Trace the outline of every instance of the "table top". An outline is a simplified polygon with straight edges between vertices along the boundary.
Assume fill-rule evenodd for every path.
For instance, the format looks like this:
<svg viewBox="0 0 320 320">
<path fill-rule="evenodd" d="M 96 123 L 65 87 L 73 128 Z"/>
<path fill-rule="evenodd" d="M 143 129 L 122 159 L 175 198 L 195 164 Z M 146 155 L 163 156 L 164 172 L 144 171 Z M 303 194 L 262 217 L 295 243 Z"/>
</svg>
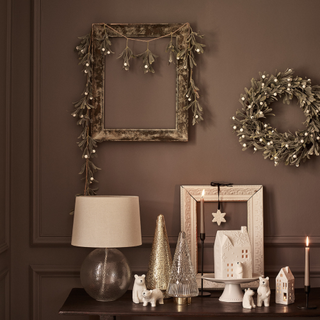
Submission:
<svg viewBox="0 0 320 320">
<path fill-rule="evenodd" d="M 99 302 L 90 297 L 82 288 L 73 288 L 60 310 L 58 314 L 65 315 L 95 315 L 106 316 L 110 315 L 119 316 L 156 316 L 191 317 L 200 315 L 204 317 L 215 316 L 234 317 L 232 316 L 243 317 L 320 317 L 320 288 L 312 288 L 309 297 L 309 306 L 315 305 L 317 308 L 313 310 L 302 310 L 297 307 L 306 304 L 304 289 L 296 289 L 295 292 L 296 299 L 294 304 L 286 305 L 276 304 L 275 301 L 274 291 L 272 291 L 270 303 L 270 307 L 257 307 L 251 310 L 242 308 L 242 303 L 236 303 L 220 302 L 219 298 L 222 292 L 219 290 L 211 291 L 211 297 L 193 297 L 190 305 L 178 305 L 173 302 L 173 299 L 165 299 L 164 304 L 151 307 L 149 303 L 145 308 L 142 304 L 136 304 L 132 302 L 131 295 L 131 291 L 129 291 L 123 296 L 117 300 L 112 302 Z M 254 298 L 256 302 L 256 294 Z"/>
</svg>

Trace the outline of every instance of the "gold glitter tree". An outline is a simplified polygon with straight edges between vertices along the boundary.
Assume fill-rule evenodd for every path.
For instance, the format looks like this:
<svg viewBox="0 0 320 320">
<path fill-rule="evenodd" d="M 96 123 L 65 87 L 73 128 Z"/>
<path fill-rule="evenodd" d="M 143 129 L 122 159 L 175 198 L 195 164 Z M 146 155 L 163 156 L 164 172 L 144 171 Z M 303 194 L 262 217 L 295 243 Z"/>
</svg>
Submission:
<svg viewBox="0 0 320 320">
<path fill-rule="evenodd" d="M 158 215 L 156 222 L 156 226 L 152 249 L 150 257 L 148 270 L 146 278 L 146 285 L 149 290 L 152 289 L 158 288 L 163 291 L 166 291 L 168 284 L 172 263 L 172 257 L 170 249 L 169 242 L 166 229 L 165 220 L 163 215 Z"/>
</svg>

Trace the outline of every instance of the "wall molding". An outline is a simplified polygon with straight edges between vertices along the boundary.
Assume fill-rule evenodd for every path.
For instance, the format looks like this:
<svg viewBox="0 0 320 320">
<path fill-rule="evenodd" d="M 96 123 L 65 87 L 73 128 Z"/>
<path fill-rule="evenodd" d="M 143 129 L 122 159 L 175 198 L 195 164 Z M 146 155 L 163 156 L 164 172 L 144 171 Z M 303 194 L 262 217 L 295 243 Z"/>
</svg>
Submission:
<svg viewBox="0 0 320 320">
<path fill-rule="evenodd" d="M 299 236 L 264 236 L 264 247 L 283 247 L 290 248 L 305 247 L 305 237 Z M 153 242 L 153 236 L 142 236 L 143 246 L 147 247 L 151 247 Z M 320 237 L 317 236 L 313 237 L 309 237 L 310 241 L 310 245 L 313 247 L 320 247 Z M 214 244 L 215 236 L 206 236 L 205 247 L 210 247 Z M 170 247 L 175 248 L 178 237 L 178 236 L 168 236 Z M 200 243 L 197 244 L 200 246 Z"/>
<path fill-rule="evenodd" d="M 2 254 L 10 249 L 10 212 L 11 208 L 10 204 L 11 198 L 11 177 L 10 175 L 11 167 L 11 95 L 11 45 L 12 29 L 11 25 L 12 21 L 12 10 L 11 8 L 12 4 L 11 0 L 6 0 L 6 40 L 4 45 L 6 50 L 5 55 L 5 80 L 4 103 L 5 101 L 4 112 L 5 125 L 4 132 L 4 169 L 5 173 L 4 180 L 4 224 L 2 227 L 4 236 L 2 241 L 0 244 L 0 254 Z M 10 271 L 9 267 L 10 263 L 10 255 L 4 254 L 1 258 L 7 267 L 0 272 L 0 282 L 3 282 L 3 286 L 4 298 L 4 320 L 8 320 L 11 318 L 10 309 L 11 298 L 10 293 Z"/>
<path fill-rule="evenodd" d="M 283 247 L 290 248 L 305 247 L 305 237 L 298 236 L 293 238 L 292 236 L 288 237 L 279 236 L 269 237 L 268 236 L 264 238 L 264 247 Z M 142 246 L 147 247 L 152 247 L 153 241 L 154 236 L 142 236 Z M 310 242 L 312 247 L 320 247 L 320 237 L 310 237 Z M 177 242 L 178 236 L 168 236 L 170 248 L 175 248 Z M 205 247 L 212 247 L 214 243 L 215 236 L 206 236 Z M 200 246 L 200 241 L 197 245 Z"/>
<path fill-rule="evenodd" d="M 32 216 L 33 224 L 33 229 L 31 243 L 32 246 L 60 246 L 67 247 L 71 246 L 71 236 L 46 236 L 42 235 L 40 231 L 41 230 L 40 221 L 34 221 L 41 218 L 37 215 L 37 214 L 33 212 Z"/>
<path fill-rule="evenodd" d="M 8 278 L 9 274 L 9 269 L 8 268 L 4 269 L 4 270 L 0 272 L 0 281 L 1 281 Z"/>
<path fill-rule="evenodd" d="M 33 0 L 32 3 L 33 6 L 32 11 L 33 12 L 32 23 L 32 64 L 31 68 L 32 72 L 32 122 L 31 126 L 32 130 L 32 173 L 31 180 L 32 185 L 31 218 L 30 216 L 32 230 L 30 239 L 31 245 L 38 246 L 69 246 L 71 242 L 71 237 L 67 236 L 43 235 L 41 232 L 41 221 L 40 194 L 41 190 L 40 181 L 40 123 L 41 101 L 41 0 Z"/>
<path fill-rule="evenodd" d="M 305 246 L 305 242 L 306 238 L 305 237 L 297 236 L 275 236 L 271 237 L 267 236 L 265 237 L 264 238 L 264 247 L 274 247 L 295 248 L 300 248 Z M 309 237 L 310 241 L 310 245 L 313 247 L 320 247 L 320 237 Z M 216 236 L 206 236 L 205 247 L 212 247 L 214 243 L 215 237 Z M 173 237 L 169 237 L 169 242 L 170 240 Z M 198 246 L 200 246 L 200 243 L 198 243 Z M 151 241 L 151 246 L 152 244 L 152 239 Z M 150 241 L 150 239 L 147 240 Z M 171 246 L 171 241 L 170 244 Z"/>
<path fill-rule="evenodd" d="M 11 23 L 11 0 L 7 0 L 6 3 L 7 8 L 6 15 L 7 20 L 6 23 L 6 50 L 5 65 L 6 63 L 5 72 L 5 78 L 6 82 L 5 93 L 5 144 L 4 148 L 5 150 L 5 181 L 4 179 L 5 187 L 4 205 L 5 209 L 4 216 L 5 220 L 4 229 L 4 241 L 0 245 L 0 254 L 4 252 L 9 249 L 10 245 L 10 181 L 11 159 L 11 129 L 10 122 L 11 114 L 10 110 L 11 102 L 11 38 L 12 34 Z"/>
<path fill-rule="evenodd" d="M 5 302 L 4 308 L 5 312 L 5 319 L 3 320 L 9 320 L 10 318 L 10 280 L 9 282 L 10 276 L 9 269 L 7 268 L 0 272 L 0 282 L 3 281 L 4 281 Z"/>
<path fill-rule="evenodd" d="M 305 246 L 305 237 L 299 236 L 264 236 L 264 247 L 275 247 L 296 248 Z M 33 243 L 37 245 L 54 246 L 71 246 L 71 237 L 66 237 L 52 236 L 50 237 L 42 236 L 38 233 L 34 232 Z M 142 236 L 142 247 L 152 247 L 154 236 L 149 235 L 147 236 Z M 310 236 L 310 242 L 312 247 L 320 247 L 320 237 L 316 236 L 314 237 Z M 177 242 L 178 236 L 172 236 L 168 235 L 169 242 L 170 248 L 175 248 Z M 205 247 L 208 247 L 213 245 L 216 236 L 206 236 Z M 34 214 L 33 219 L 38 219 Z M 1 252 L 1 245 L 0 247 L 0 254 Z M 200 245 L 200 243 L 197 244 Z"/>
<path fill-rule="evenodd" d="M 6 240 L 1 244 L 0 245 L 0 254 L 8 250 L 9 249 L 9 245 L 7 240 Z M 8 233 L 6 230 L 5 232 L 5 236 L 6 238 Z"/>
<path fill-rule="evenodd" d="M 264 244 L 265 242 L 265 246 L 272 247 L 286 247 L 290 248 L 297 247 L 304 247 L 305 245 L 306 237 L 298 236 L 275 236 L 273 237 L 265 237 Z M 310 246 L 315 247 L 320 247 L 320 237 L 316 236 L 311 236 L 309 237 L 310 241 Z"/>
<path fill-rule="evenodd" d="M 75 266 L 45 265 L 30 265 L 29 267 L 30 271 L 32 292 L 30 304 L 30 308 L 31 314 L 30 319 L 35 320 L 41 320 L 41 314 L 40 314 L 42 302 L 41 292 L 42 280 L 45 278 L 80 278 L 80 268 Z"/>
<path fill-rule="evenodd" d="M 41 0 L 32 0 L 33 5 L 32 48 L 32 107 L 32 147 L 32 196 L 31 223 L 32 229 L 30 243 L 34 246 L 70 246 L 71 240 L 71 236 L 44 235 L 41 231 L 41 226 L 42 216 L 40 202 L 41 195 L 40 176 L 39 167 L 40 169 L 40 135 L 41 89 Z M 264 238 L 264 247 L 283 247 L 292 248 L 304 246 L 305 237 L 294 236 L 287 237 L 277 236 L 265 237 Z M 153 236 L 148 235 L 143 237 L 143 247 L 152 247 Z M 311 245 L 315 247 L 320 247 L 320 236 L 318 237 L 310 237 Z M 168 236 L 170 247 L 175 248 L 177 236 Z M 205 246 L 209 246 L 214 242 L 214 237 L 206 236 Z M 8 250 L 9 244 L 0 244 L 0 254 L 4 250 Z M 10 63 L 10 53 L 7 58 Z M 11 104 L 8 101 L 8 106 Z M 9 207 L 7 211 L 9 212 Z"/>
<path fill-rule="evenodd" d="M 40 149 L 40 109 L 41 77 L 41 56 L 40 52 L 41 48 L 41 0 L 33 0 L 32 35 L 32 67 L 31 66 L 32 74 L 32 122 L 31 126 L 32 130 L 32 204 L 31 216 L 32 226 L 32 235 L 31 244 L 46 244 L 46 238 L 41 238 L 41 233 L 40 205 L 39 201 L 40 195 L 40 176 L 39 171 Z"/>
<path fill-rule="evenodd" d="M 296 278 L 303 278 L 304 276 L 304 268 L 300 266 L 290 266 L 290 268 Z M 282 266 L 277 266 L 274 265 L 270 266 L 266 266 L 267 271 L 269 276 L 273 277 L 277 276 Z M 312 270 L 310 272 L 310 276 L 316 278 L 320 278 L 320 268 L 318 267 L 316 268 L 312 268 Z"/>
</svg>

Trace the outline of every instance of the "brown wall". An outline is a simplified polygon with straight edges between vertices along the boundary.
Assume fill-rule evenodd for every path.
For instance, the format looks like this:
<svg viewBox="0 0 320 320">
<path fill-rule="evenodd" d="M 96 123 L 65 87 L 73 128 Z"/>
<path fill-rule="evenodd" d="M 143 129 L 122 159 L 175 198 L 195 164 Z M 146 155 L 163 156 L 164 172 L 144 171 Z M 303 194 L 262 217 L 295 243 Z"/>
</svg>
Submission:
<svg viewBox="0 0 320 320">
<path fill-rule="evenodd" d="M 69 214 L 73 207 L 75 194 L 82 192 L 83 187 L 78 174 L 82 163 L 81 153 L 76 144 L 80 129 L 70 114 L 73 109 L 72 102 L 78 100 L 84 87 L 84 82 L 74 49 L 78 42 L 77 37 L 89 32 L 91 24 L 95 22 L 134 23 L 190 22 L 194 30 L 205 34 L 206 53 L 199 58 L 195 77 L 200 90 L 205 119 L 203 123 L 194 127 L 190 126 L 188 143 L 165 143 L 105 142 L 99 145 L 96 164 L 103 169 L 97 176 L 99 183 L 99 194 L 131 194 L 140 196 L 143 242 L 142 247 L 123 250 L 135 272 L 141 273 L 147 270 L 156 216 L 162 213 L 165 217 L 168 233 L 173 251 L 180 228 L 179 189 L 181 185 L 209 184 L 213 181 L 241 184 L 262 184 L 264 190 L 265 274 L 275 277 L 280 267 L 289 265 L 297 279 L 297 286 L 303 286 L 303 244 L 306 234 L 312 239 L 311 286 L 320 286 L 319 249 L 320 244 L 318 180 L 320 173 L 320 161 L 315 157 L 299 167 L 275 167 L 258 153 L 243 152 L 232 130 L 230 119 L 240 107 L 238 100 L 240 95 L 259 71 L 273 72 L 292 68 L 302 77 L 311 77 L 313 84 L 320 84 L 319 1 L 315 0 L 203 0 L 199 1 L 183 0 L 120 0 L 116 1 L 106 0 L 8 0 L 1 4 L 0 53 L 1 145 L 5 151 L 0 158 L 1 189 L 0 204 L 0 318 L 8 312 L 9 287 L 7 274 L 11 260 L 10 276 L 11 319 L 61 319 L 56 313 L 72 287 L 79 286 L 79 270 L 81 263 L 90 250 L 70 247 L 72 218 Z M 295 105 L 283 108 L 277 103 L 276 118 L 272 123 L 280 130 L 301 129 L 304 117 Z M 131 119 L 143 118 L 143 111 L 138 113 L 128 87 L 123 87 L 122 100 Z M 118 71 L 108 75 L 118 82 L 127 81 L 126 75 L 116 57 L 120 52 L 115 52 L 114 63 L 119 63 Z M 153 92 L 142 87 L 142 93 L 147 104 L 152 106 Z M 206 269 L 211 271 L 212 247 L 208 245 L 206 249 Z M 243 207 L 231 207 L 227 217 L 243 211 Z M 161 62 L 156 74 L 165 74 L 166 63 Z M 163 93 L 164 104 L 172 103 L 170 94 Z M 10 111 L 4 108 L 11 89 Z M 11 235 L 9 243 L 8 216 L 10 212 Z M 10 127 L 10 146 L 5 134 Z"/>
<path fill-rule="evenodd" d="M 10 1 L 2 1 L 0 5 L 0 55 L 1 59 L 0 64 L 0 102 L 1 106 L 0 129 L 0 142 L 2 149 L 0 160 L 0 318 L 5 320 L 9 319 L 10 297 L 10 285 L 9 281 L 10 275 L 10 246 L 9 213 L 10 189 L 9 184 L 10 172 L 10 103 L 10 58 L 11 24 L 11 11 Z"/>
</svg>

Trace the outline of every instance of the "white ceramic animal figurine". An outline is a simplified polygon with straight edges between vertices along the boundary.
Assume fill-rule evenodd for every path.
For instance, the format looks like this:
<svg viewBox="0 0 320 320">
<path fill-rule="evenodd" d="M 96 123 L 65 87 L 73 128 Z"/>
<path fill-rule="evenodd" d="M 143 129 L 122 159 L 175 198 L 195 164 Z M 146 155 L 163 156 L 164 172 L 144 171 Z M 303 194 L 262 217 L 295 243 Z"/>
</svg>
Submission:
<svg viewBox="0 0 320 320">
<path fill-rule="evenodd" d="M 137 304 L 142 303 L 143 301 L 142 291 L 146 289 L 145 280 L 145 275 L 138 276 L 136 273 L 134 276 L 134 283 L 132 293 L 132 301 Z"/>
<path fill-rule="evenodd" d="M 260 307 L 261 307 L 263 303 L 265 307 L 269 307 L 270 301 L 270 295 L 271 293 L 269 285 L 269 277 L 264 278 L 260 277 L 259 278 L 259 286 L 257 292 L 257 306 Z"/>
<path fill-rule="evenodd" d="M 150 303 L 152 307 L 156 307 L 156 301 L 159 301 L 159 304 L 164 304 L 163 298 L 163 294 L 160 289 L 156 288 L 157 289 L 149 290 L 145 290 L 142 292 L 143 300 L 143 306 L 147 306 L 149 302 Z"/>
<path fill-rule="evenodd" d="M 243 266 L 241 262 L 240 261 L 236 261 L 238 262 L 235 262 L 235 274 L 237 279 L 242 279 L 243 277 Z"/>
<path fill-rule="evenodd" d="M 256 306 L 254 303 L 253 297 L 255 293 L 254 292 L 252 289 L 248 288 L 249 289 L 245 289 L 245 295 L 244 293 L 242 304 L 243 308 L 250 309 L 255 308 Z"/>
</svg>

